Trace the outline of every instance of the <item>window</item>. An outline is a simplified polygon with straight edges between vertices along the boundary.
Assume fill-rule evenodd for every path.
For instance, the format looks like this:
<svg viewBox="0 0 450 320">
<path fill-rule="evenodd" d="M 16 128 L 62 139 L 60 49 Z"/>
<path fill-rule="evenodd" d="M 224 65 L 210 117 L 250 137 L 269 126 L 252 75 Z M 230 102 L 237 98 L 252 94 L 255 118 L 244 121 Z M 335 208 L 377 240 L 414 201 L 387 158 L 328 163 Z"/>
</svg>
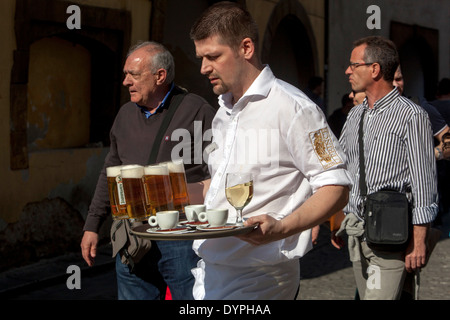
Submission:
<svg viewBox="0 0 450 320">
<path fill-rule="evenodd" d="M 82 13 L 82 29 L 69 30 L 66 25 L 67 2 L 52 0 L 16 0 L 15 28 L 17 48 L 14 52 L 14 61 L 11 74 L 10 127 L 11 160 L 10 165 L 12 170 L 24 169 L 28 167 L 28 151 L 43 149 L 78 147 L 95 144 L 109 145 L 109 131 L 115 115 L 122 104 L 127 100 L 126 93 L 121 87 L 122 67 L 125 56 L 130 44 L 131 18 L 129 11 L 79 5 Z M 64 72 L 66 78 L 63 82 L 48 77 L 64 77 Z M 43 91 L 46 85 L 51 96 L 45 97 Z M 52 66 L 50 60 L 54 61 L 59 67 Z M 71 83 L 81 80 L 85 83 Z M 56 116 L 57 122 L 51 119 Z"/>
</svg>

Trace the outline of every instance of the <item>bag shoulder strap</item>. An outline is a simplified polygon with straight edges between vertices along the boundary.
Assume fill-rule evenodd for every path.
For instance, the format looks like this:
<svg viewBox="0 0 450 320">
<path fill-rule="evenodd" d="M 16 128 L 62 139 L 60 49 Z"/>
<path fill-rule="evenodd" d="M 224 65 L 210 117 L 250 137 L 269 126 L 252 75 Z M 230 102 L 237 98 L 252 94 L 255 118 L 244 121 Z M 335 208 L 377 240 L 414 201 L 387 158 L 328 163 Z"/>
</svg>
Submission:
<svg viewBox="0 0 450 320">
<path fill-rule="evenodd" d="M 171 98 L 168 109 L 161 125 L 155 138 L 153 146 L 149 157 L 148 164 L 152 164 L 156 162 L 156 160 L 161 142 L 169 124 L 174 114 L 184 97 L 186 96 L 187 92 L 183 91 L 182 93 L 176 94 Z"/>
<path fill-rule="evenodd" d="M 366 112 L 364 108 L 363 111 L 359 126 L 359 145 L 360 173 L 359 185 L 360 189 L 360 195 L 364 197 L 367 195 L 367 188 L 365 178 L 365 167 L 364 154 L 363 131 L 364 117 Z"/>
</svg>

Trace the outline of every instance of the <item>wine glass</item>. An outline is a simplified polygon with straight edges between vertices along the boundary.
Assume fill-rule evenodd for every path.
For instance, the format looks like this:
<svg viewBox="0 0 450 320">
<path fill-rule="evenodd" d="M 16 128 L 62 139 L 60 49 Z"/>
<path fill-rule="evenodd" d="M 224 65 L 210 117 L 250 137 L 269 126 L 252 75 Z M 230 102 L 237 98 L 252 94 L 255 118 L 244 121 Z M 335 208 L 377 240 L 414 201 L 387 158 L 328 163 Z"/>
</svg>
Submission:
<svg viewBox="0 0 450 320">
<path fill-rule="evenodd" d="M 245 206 L 250 202 L 253 196 L 253 178 L 251 173 L 227 173 L 226 180 L 225 191 L 228 202 L 236 209 L 237 214 L 236 221 L 236 225 L 243 225 L 242 215 L 242 211 Z"/>
</svg>

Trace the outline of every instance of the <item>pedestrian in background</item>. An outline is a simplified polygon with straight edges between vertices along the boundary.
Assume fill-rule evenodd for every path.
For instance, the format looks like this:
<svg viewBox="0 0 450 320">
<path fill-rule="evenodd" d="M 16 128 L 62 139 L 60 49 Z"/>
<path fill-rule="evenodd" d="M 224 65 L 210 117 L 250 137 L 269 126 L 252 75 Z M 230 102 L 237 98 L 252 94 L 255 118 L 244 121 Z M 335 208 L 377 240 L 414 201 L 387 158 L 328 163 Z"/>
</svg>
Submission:
<svg viewBox="0 0 450 320">
<path fill-rule="evenodd" d="M 164 135 L 169 138 L 174 130 L 183 129 L 189 132 L 191 144 L 189 149 L 191 162 L 185 169 L 187 181 L 191 187 L 201 191 L 201 184 L 207 184 L 210 176 L 205 162 L 195 163 L 194 146 L 194 122 L 201 124 L 202 134 L 211 127 L 211 121 L 216 111 L 200 96 L 186 92 L 174 84 L 175 66 L 171 53 L 161 44 L 154 42 L 144 42 L 130 49 L 123 70 L 125 78 L 122 84 L 128 88 L 130 95 L 130 101 L 121 107 L 111 129 L 110 135 L 111 145 L 98 181 L 85 224 L 81 246 L 83 257 L 90 267 L 94 262 L 98 240 L 98 232 L 108 213 L 109 201 L 106 174 L 106 167 L 131 164 L 148 165 L 149 156 L 162 122 L 177 97 L 182 99 L 174 114 Z M 199 259 L 192 249 L 192 241 L 151 241 L 147 239 L 139 239 L 140 249 L 133 257 L 127 250 L 129 231 L 126 221 L 114 220 L 112 227 L 112 239 L 113 254 L 116 258 L 116 270 L 119 299 L 136 300 L 155 300 L 164 299 L 167 286 L 169 286 L 173 300 L 185 300 L 192 299 L 192 288 L 194 281 L 191 271 Z M 163 138 L 155 162 L 172 161 L 172 149 L 181 142 Z M 124 235 L 125 239 L 118 240 L 120 234 Z M 207 144 L 203 141 L 202 148 Z"/>
<path fill-rule="evenodd" d="M 397 88 L 393 87 L 394 74 L 399 64 L 398 54 L 394 44 L 390 41 L 381 37 L 375 36 L 356 40 L 350 58 L 350 64 L 346 71 L 352 88 L 356 92 L 363 92 L 367 95 L 365 101 L 351 110 L 343 129 L 340 142 L 347 156 L 347 165 L 354 182 L 348 205 L 344 209 L 346 216 L 337 235 L 345 231 L 348 235 L 348 246 L 360 299 L 398 299 L 401 294 L 406 272 L 416 272 L 425 264 L 426 254 L 426 238 L 430 223 L 434 220 L 437 212 L 436 162 L 434 158 L 431 125 L 425 110 L 399 94 Z M 368 195 L 383 189 L 390 189 L 406 194 L 412 207 L 412 233 L 406 249 L 401 251 L 378 250 L 368 245 L 364 228 L 364 200 L 358 182 L 364 167 Z M 363 133 L 364 155 L 359 153 L 359 130 L 363 118 Z M 377 271 L 376 283 L 369 276 Z"/>
</svg>

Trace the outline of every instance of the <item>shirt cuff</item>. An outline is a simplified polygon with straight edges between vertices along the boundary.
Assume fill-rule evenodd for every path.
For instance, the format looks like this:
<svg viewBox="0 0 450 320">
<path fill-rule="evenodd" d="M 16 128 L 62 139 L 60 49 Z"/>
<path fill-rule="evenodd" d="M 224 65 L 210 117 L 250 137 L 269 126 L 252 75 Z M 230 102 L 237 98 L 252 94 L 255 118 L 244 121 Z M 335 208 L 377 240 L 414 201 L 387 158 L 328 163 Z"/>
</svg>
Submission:
<svg viewBox="0 0 450 320">
<path fill-rule="evenodd" d="M 412 211 L 412 223 L 413 225 L 420 224 L 424 224 L 432 222 L 436 217 L 438 212 L 438 205 L 434 202 L 432 205 L 425 207 L 414 208 Z"/>
<path fill-rule="evenodd" d="M 88 215 L 86 218 L 85 225 L 84 223 L 83 231 L 89 231 L 97 233 L 99 233 L 99 231 L 100 227 L 103 222 L 104 218 L 98 215 L 88 214 Z"/>
<path fill-rule="evenodd" d="M 309 181 L 314 194 L 317 190 L 321 187 L 328 185 L 337 185 L 348 186 L 351 190 L 352 186 L 352 181 L 348 171 L 342 168 L 330 170 L 321 173 L 312 177 Z"/>
</svg>

